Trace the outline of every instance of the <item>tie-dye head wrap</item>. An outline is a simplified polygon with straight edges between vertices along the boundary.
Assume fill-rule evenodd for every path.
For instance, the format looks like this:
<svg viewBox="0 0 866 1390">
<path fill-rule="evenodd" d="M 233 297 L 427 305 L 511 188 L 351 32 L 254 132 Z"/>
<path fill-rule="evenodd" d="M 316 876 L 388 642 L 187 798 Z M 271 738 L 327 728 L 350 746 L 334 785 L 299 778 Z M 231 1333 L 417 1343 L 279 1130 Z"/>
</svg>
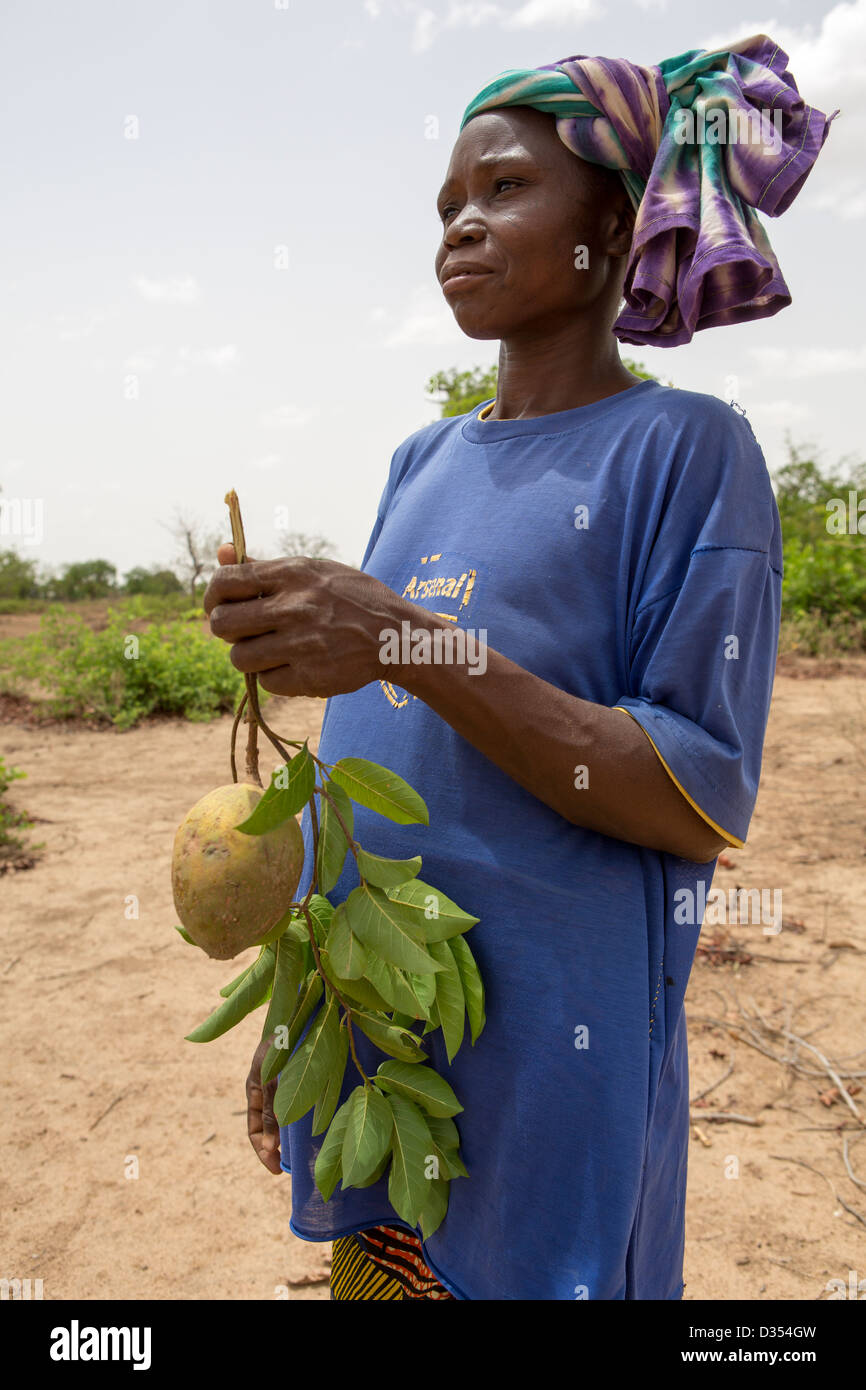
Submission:
<svg viewBox="0 0 866 1390">
<path fill-rule="evenodd" d="M 624 60 L 578 55 L 535 69 L 512 69 L 501 73 L 468 104 L 460 128 L 481 112 L 508 106 L 529 106 L 556 116 L 556 133 L 568 148 L 588 161 L 618 170 L 637 214 L 623 291 L 626 303 L 612 330 L 622 342 L 669 347 L 687 343 L 697 329 L 772 316 L 792 300 L 756 209 L 770 216 L 779 216 L 797 196 L 829 132 L 831 117 L 805 104 L 787 67 L 788 56 L 765 35 L 754 36 L 723 50 L 692 50 L 648 68 Z"/>
</svg>

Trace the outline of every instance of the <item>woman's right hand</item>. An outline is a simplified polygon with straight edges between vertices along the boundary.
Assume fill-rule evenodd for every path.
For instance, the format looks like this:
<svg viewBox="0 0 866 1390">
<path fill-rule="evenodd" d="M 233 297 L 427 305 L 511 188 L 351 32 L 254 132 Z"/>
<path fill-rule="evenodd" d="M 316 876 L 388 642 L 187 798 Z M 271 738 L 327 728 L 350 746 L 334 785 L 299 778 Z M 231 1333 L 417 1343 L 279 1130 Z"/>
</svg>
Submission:
<svg viewBox="0 0 866 1390">
<path fill-rule="evenodd" d="M 280 1161 L 280 1130 L 274 1115 L 273 1102 L 278 1082 L 274 1077 L 263 1089 L 261 1079 L 261 1067 L 270 1047 L 272 1039 L 262 1039 L 254 1055 L 246 1082 L 248 1136 L 258 1158 L 271 1173 L 277 1174 L 281 1172 Z"/>
</svg>

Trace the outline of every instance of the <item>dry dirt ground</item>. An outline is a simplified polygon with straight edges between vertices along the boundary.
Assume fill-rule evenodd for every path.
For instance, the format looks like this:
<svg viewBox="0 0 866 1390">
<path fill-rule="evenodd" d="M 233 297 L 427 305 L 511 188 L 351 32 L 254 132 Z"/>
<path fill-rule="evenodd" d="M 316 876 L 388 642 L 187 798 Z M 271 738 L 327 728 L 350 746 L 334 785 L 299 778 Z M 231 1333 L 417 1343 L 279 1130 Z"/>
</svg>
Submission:
<svg viewBox="0 0 866 1390">
<path fill-rule="evenodd" d="M 45 1298 L 327 1298 L 328 1245 L 301 1242 L 289 1234 L 290 1178 L 270 1176 L 257 1162 L 246 1138 L 244 1080 L 257 1039 L 258 1015 L 212 1044 L 199 1048 L 182 1040 L 237 968 L 194 955 L 175 933 L 168 868 L 173 831 L 193 800 L 228 778 L 228 718 L 207 725 L 157 721 L 124 734 L 21 722 L 13 707 L 0 733 L 5 758 L 30 774 L 13 788 L 13 800 L 39 818 L 31 837 L 45 844 L 37 867 L 0 878 L 3 1071 L 0 1113 L 0 1274 L 43 1279 Z M 826 1300 L 829 1280 L 866 1280 L 866 1149 L 858 1116 L 866 1118 L 866 947 L 863 783 L 866 772 L 866 660 L 819 664 L 783 657 L 775 688 L 761 788 L 746 848 L 717 870 L 714 886 L 781 889 L 783 928 L 771 935 L 761 923 L 705 924 L 688 994 L 693 1115 L 687 1204 L 686 1299 Z M 322 701 L 282 702 L 272 722 L 288 736 L 317 738 Z M 843 1102 L 827 1067 L 853 1092 Z M 716 1121 L 714 1111 L 754 1121 Z"/>
</svg>

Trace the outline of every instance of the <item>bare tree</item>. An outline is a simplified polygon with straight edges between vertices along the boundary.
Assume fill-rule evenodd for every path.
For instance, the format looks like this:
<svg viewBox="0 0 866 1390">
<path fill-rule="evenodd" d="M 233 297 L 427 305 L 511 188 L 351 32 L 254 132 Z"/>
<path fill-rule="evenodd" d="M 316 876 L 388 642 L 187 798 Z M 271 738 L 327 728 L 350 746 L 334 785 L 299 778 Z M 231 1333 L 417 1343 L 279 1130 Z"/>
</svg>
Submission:
<svg viewBox="0 0 866 1390">
<path fill-rule="evenodd" d="M 199 581 L 208 579 L 217 565 L 217 549 L 226 539 L 220 531 L 208 528 L 197 518 L 178 512 L 173 522 L 166 527 L 176 542 L 175 565 L 188 587 L 192 601 L 196 600 L 196 587 Z"/>
<path fill-rule="evenodd" d="M 281 533 L 278 542 L 280 554 L 287 556 L 305 556 L 313 558 L 320 558 L 337 559 L 336 547 L 325 538 L 319 535 L 308 535 L 304 533 L 288 531 Z"/>
</svg>

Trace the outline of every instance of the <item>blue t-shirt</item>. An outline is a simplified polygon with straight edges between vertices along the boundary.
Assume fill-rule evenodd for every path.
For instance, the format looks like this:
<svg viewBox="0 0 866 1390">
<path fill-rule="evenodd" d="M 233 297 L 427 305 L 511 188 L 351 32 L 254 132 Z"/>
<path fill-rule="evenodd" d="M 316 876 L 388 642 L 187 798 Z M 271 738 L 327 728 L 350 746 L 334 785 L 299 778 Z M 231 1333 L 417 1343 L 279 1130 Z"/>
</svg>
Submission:
<svg viewBox="0 0 866 1390">
<path fill-rule="evenodd" d="M 683 1000 L 715 864 L 701 865 L 576 826 L 517 784 L 419 699 L 393 683 L 379 681 L 327 701 L 318 755 L 368 757 L 405 777 L 427 802 L 431 824 L 400 826 L 357 806 L 354 838 L 386 857 L 424 856 L 421 876 L 481 921 L 466 935 L 487 986 L 486 1027 L 473 1048 L 468 1035 L 450 1067 L 439 1031 L 425 1037 L 433 1066 L 450 1081 L 465 1110 L 456 1118 L 469 1177 L 452 1181 L 446 1219 L 423 1245 L 428 1266 L 456 1297 L 466 1299 L 677 1299 L 681 1297 L 688 1130 L 688 1066 Z M 746 836 L 756 796 L 778 644 L 782 559 L 779 517 L 763 455 L 746 420 L 717 398 L 644 381 L 606 400 L 536 418 L 487 421 L 478 413 L 438 420 L 408 437 L 395 452 L 362 568 L 408 599 L 486 637 L 486 645 L 559 688 L 637 719 L 683 794 L 735 846 Z M 293 1233 L 317 1242 L 379 1224 L 401 1224 L 387 1201 L 387 1176 L 368 1189 L 337 1190 L 326 1205 L 313 1184 L 313 1166 L 323 1136 L 311 1137 L 312 1113 L 280 1132 L 283 1167 L 292 1173 Z M 330 900 L 340 903 L 358 882 L 351 855 Z M 359 1036 L 361 1064 L 374 1071 L 383 1055 Z M 304 814 L 308 866 L 311 860 L 310 818 Z M 357 1084 L 350 1065 L 341 1099 Z M 588 760 L 575 744 L 575 767 Z"/>
</svg>

